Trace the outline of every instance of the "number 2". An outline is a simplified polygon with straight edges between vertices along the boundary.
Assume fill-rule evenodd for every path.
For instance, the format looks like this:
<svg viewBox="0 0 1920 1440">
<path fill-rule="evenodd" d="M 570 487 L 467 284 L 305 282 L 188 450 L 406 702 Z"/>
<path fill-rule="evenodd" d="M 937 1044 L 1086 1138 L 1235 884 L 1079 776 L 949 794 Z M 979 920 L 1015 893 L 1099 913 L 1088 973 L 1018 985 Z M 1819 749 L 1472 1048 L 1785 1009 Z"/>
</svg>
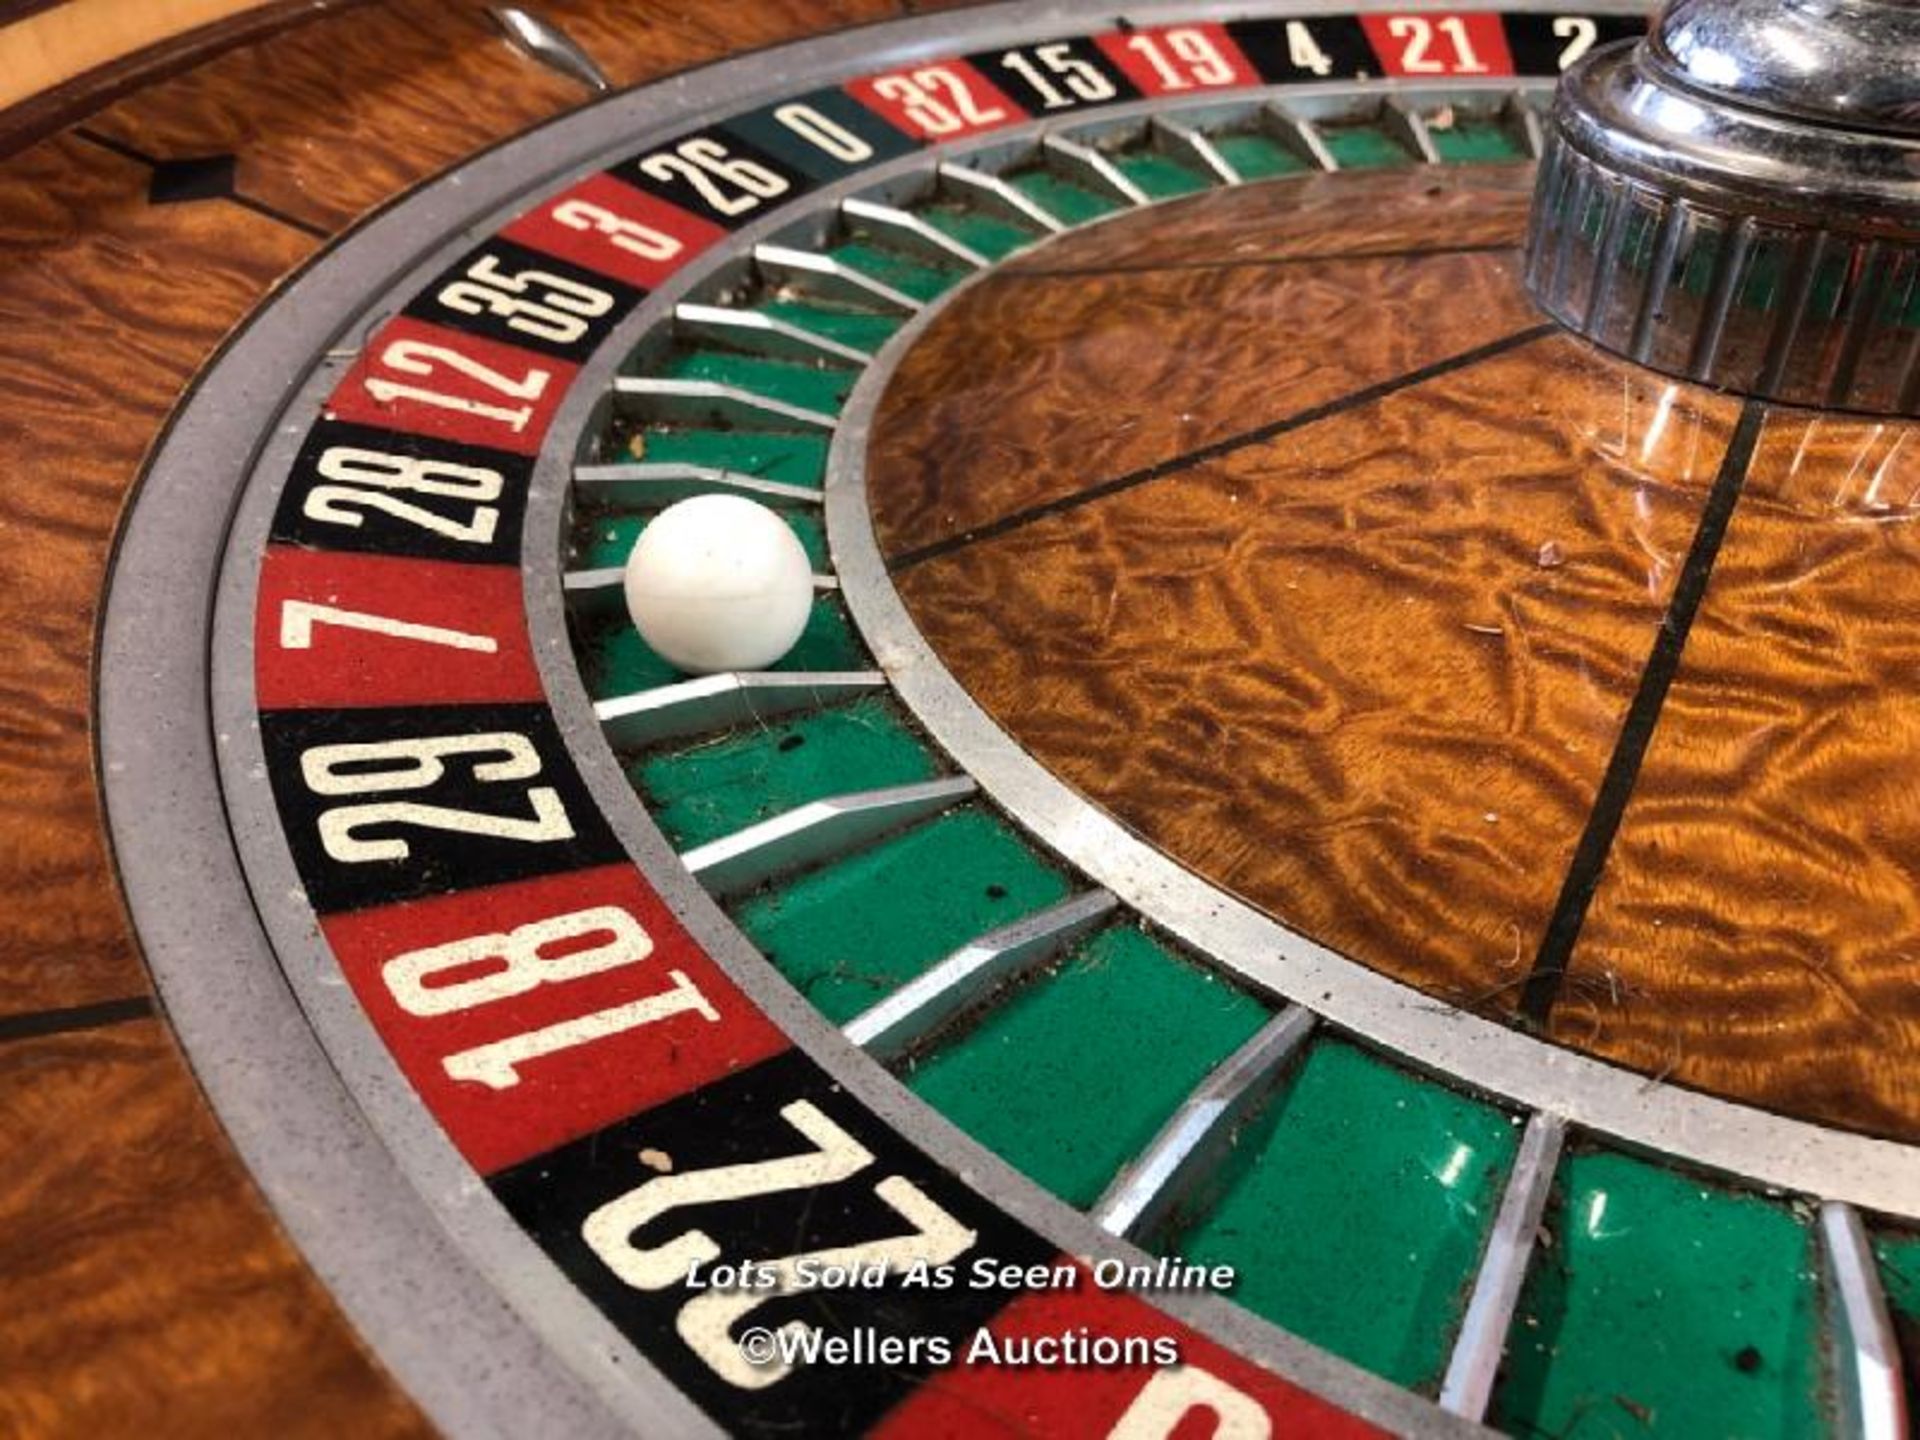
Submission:
<svg viewBox="0 0 1920 1440">
<path fill-rule="evenodd" d="M 1555 16 L 1551 23 L 1551 30 L 1555 37 L 1569 42 L 1559 55 L 1557 63 L 1560 70 L 1564 71 L 1586 54 L 1598 37 L 1598 24 L 1592 19 L 1581 16 Z"/>
</svg>

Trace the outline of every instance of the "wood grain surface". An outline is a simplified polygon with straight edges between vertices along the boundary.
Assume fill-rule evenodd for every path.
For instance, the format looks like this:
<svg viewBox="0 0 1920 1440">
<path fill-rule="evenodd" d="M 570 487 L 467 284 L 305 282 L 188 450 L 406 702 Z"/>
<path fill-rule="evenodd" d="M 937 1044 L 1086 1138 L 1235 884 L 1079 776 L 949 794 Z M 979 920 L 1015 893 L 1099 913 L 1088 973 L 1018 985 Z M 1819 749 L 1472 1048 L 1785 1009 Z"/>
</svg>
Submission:
<svg viewBox="0 0 1920 1440">
<path fill-rule="evenodd" d="M 0 1267 L 9 1301 L 0 1371 L 0 1435 L 337 1435 L 348 1429 L 365 1440 L 425 1434 L 422 1419 L 366 1357 L 302 1262 L 265 1219 L 162 1023 L 150 1019 L 93 1032 L 15 1041 L 0 1048 L 0 1132 L 9 1162 L 0 1194 Z"/>
<path fill-rule="evenodd" d="M 217 51 L 257 40 L 281 28 L 310 22 L 319 10 L 368 2 L 364 0 L 28 0 L 0 7 L 0 154 L 17 150 L 142 85 L 203 62 Z"/>
<path fill-rule="evenodd" d="M 164 80 L 0 162 L 0 529 L 0 618 L 10 639 L 0 650 L 0 883 L 10 898 L 0 949 L 0 1279 L 8 1314 L 0 1347 L 0 1436 L 425 1434 L 428 1423 L 378 1366 L 277 1227 L 221 1133 L 153 1004 L 147 975 L 125 924 L 99 824 L 89 725 L 93 630 L 116 520 L 145 454 L 183 390 L 229 329 L 331 233 L 452 162 L 589 98 L 508 47 L 478 3 L 406 0 L 327 13 Z M 896 11 L 892 0 L 761 0 L 694 8 L 656 0 L 552 0 L 543 10 L 566 23 L 621 83 Z M 152 204 L 153 161 L 236 156 L 236 196 Z"/>
<path fill-rule="evenodd" d="M 877 529 L 914 618 L 970 691 L 1022 744 L 1073 786 L 1191 867 L 1342 953 L 1454 1003 L 1512 1019 L 1732 432 L 1735 402 L 1640 371 L 1558 336 L 1536 337 L 1452 369 L 1443 362 L 1533 323 L 1514 270 L 1524 176 L 1456 173 L 1437 191 L 1428 176 L 1316 177 L 1223 193 L 1056 241 L 956 300 L 907 356 L 884 401 L 868 459 Z M 1770 420 L 1549 1027 L 1552 1038 L 1663 1078 L 1803 1117 L 1904 1139 L 1920 1138 L 1920 797 L 1903 761 L 1920 741 L 1912 696 L 1920 666 L 1920 556 L 1912 536 L 1920 451 L 1911 429 L 1777 412 Z"/>
<path fill-rule="evenodd" d="M 1109 222 L 1012 263 L 970 292 L 893 380 L 879 453 L 886 457 L 886 492 L 875 512 L 882 549 L 895 557 L 952 538 L 982 524 L 1330 400 L 1536 323 L 1538 314 L 1507 278 L 1530 195 L 1523 169 L 1504 167 L 1481 173 L 1355 177 L 1351 206 L 1326 176 L 1226 191 L 1160 207 L 1152 223 Z M 1486 252 L 1412 260 L 1393 254 L 1419 245 L 1435 226 Z M 1353 248 L 1368 258 L 1327 259 L 1355 215 L 1364 216 Z M 959 473 L 950 471 L 946 449 L 919 441 L 934 435 L 967 439 Z M 1424 323 L 1438 309 L 1455 317 L 1446 326 Z"/>
<path fill-rule="evenodd" d="M 38 145 L 0 168 L 0 385 L 9 401 L 0 411 L 0 556 L 8 581 L 0 591 L 8 637 L 0 667 L 0 859 L 9 893 L 36 901 L 12 907 L 0 937 L 0 1014 L 97 1002 L 145 989 L 145 972 L 125 934 L 97 820 L 91 770 L 89 659 L 98 597 L 114 524 L 130 480 L 180 388 L 226 332 L 276 279 L 315 248 L 312 239 L 232 205 L 149 207 L 146 168 L 70 135 Z"/>
<path fill-rule="evenodd" d="M 530 62 L 510 46 L 482 5 L 441 0 L 393 0 L 340 14 L 325 22 L 325 44 L 316 44 L 312 26 L 221 55 L 193 72 L 172 78 L 118 102 L 88 122 L 89 128 L 160 159 L 231 153 L 239 155 L 238 184 L 250 196 L 308 223 L 335 231 L 408 186 L 493 142 L 591 98 L 580 85 Z M 555 0 L 538 8 L 582 43 L 617 85 L 626 85 L 816 31 L 895 15 L 893 0 L 762 0 L 728 5 L 612 4 L 604 0 Z"/>
<path fill-rule="evenodd" d="M 1779 412 L 1771 416 L 1573 963 L 1577 992 L 1555 1011 L 1555 1034 L 1639 1069 L 1843 1126 L 1920 1141 L 1920 785 L 1908 763 L 1920 749 L 1920 512 L 1920 428 Z"/>
<path fill-rule="evenodd" d="M 93 70 L 222 22 L 230 22 L 272 0 L 84 0 L 80 3 L 31 5 L 31 13 L 20 13 L 22 7 L 0 6 L 0 53 L 8 58 L 0 74 L 0 110 L 71 82 Z"/>
</svg>

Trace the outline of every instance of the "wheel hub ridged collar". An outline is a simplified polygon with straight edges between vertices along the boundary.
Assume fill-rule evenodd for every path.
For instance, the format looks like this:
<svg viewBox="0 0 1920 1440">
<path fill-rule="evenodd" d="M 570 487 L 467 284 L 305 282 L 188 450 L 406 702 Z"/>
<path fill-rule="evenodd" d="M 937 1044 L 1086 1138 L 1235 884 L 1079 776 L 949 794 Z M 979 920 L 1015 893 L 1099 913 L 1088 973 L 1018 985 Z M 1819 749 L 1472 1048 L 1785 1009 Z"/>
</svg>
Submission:
<svg viewBox="0 0 1920 1440">
<path fill-rule="evenodd" d="M 1920 415 L 1920 6 L 1900 0 L 1677 0 L 1645 41 L 1596 51 L 1564 77 L 1537 183 L 1526 284 L 1554 319 L 1610 350 L 1670 374 L 1776 401 L 1889 414 Z"/>
</svg>

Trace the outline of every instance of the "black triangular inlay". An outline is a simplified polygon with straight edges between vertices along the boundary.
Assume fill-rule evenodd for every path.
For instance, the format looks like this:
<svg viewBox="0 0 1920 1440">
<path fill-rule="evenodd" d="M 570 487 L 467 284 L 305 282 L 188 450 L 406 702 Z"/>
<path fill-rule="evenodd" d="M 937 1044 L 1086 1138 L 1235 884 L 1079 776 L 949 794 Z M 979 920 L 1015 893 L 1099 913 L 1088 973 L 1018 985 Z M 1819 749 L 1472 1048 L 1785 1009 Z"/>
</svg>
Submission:
<svg viewBox="0 0 1920 1440">
<path fill-rule="evenodd" d="M 149 189 L 149 203 L 162 204 L 230 197 L 233 193 L 237 158 L 231 154 L 215 156 L 161 161 L 155 164 Z"/>
</svg>

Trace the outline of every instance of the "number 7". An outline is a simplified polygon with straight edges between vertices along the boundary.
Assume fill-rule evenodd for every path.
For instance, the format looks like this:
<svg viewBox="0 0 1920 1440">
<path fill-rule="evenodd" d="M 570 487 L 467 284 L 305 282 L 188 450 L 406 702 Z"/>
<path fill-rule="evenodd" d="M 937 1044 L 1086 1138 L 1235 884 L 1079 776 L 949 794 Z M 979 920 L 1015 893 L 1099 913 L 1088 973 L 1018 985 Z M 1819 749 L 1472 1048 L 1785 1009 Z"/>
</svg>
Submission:
<svg viewBox="0 0 1920 1440">
<path fill-rule="evenodd" d="M 389 617 L 353 611 L 297 600 L 283 601 L 279 641 L 282 649 L 303 650 L 312 648 L 315 624 L 328 624 L 347 629 L 358 629 L 399 639 L 417 641 L 484 653 L 497 653 L 498 643 L 494 638 L 440 627 L 396 620 Z"/>
</svg>

